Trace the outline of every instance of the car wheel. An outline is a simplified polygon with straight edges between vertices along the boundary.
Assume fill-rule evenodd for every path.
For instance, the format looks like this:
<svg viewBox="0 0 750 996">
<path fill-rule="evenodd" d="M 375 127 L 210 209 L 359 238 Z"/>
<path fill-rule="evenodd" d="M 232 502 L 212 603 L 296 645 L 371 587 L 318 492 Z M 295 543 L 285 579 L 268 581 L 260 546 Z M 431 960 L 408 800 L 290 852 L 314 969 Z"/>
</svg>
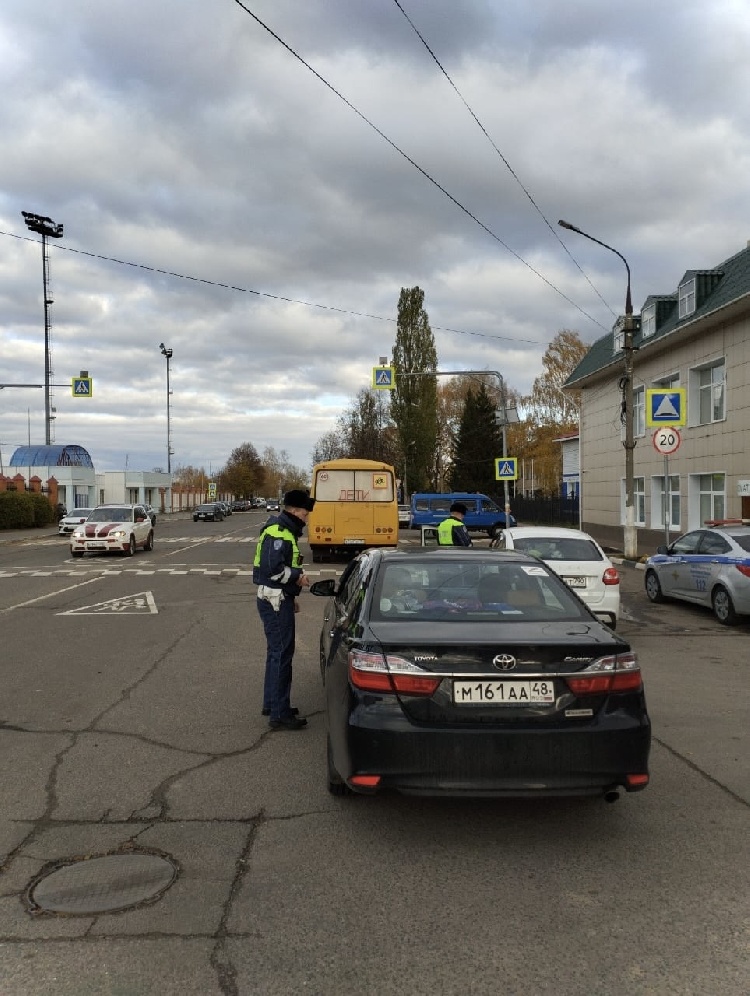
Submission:
<svg viewBox="0 0 750 996">
<path fill-rule="evenodd" d="M 123 552 L 125 556 L 130 557 L 134 556 L 136 549 L 135 537 L 131 533 L 130 539 L 128 545 Z"/>
<path fill-rule="evenodd" d="M 738 621 L 738 617 L 731 596 L 726 588 L 718 585 L 712 593 L 712 606 L 714 615 L 717 620 L 724 625 L 730 626 L 735 625 Z"/>
<path fill-rule="evenodd" d="M 145 544 L 144 545 L 144 552 L 151 552 L 154 548 L 154 533 L 152 529 L 150 531 Z"/>
<path fill-rule="evenodd" d="M 328 789 L 329 793 L 335 796 L 344 796 L 353 795 L 352 791 L 349 787 L 340 777 L 333 766 L 332 759 L 332 752 L 330 740 L 330 735 L 327 735 L 327 767 Z"/>
<path fill-rule="evenodd" d="M 664 601 L 664 598 L 658 577 L 654 571 L 647 571 L 645 578 L 645 589 L 647 596 L 652 603 L 660 603 Z"/>
<path fill-rule="evenodd" d="M 84 556 L 84 551 L 72 551 L 71 549 L 71 556 L 75 558 L 80 558 Z"/>
<path fill-rule="evenodd" d="M 193 521 L 196 522 L 198 521 L 198 517 L 197 516 L 193 516 Z"/>
</svg>

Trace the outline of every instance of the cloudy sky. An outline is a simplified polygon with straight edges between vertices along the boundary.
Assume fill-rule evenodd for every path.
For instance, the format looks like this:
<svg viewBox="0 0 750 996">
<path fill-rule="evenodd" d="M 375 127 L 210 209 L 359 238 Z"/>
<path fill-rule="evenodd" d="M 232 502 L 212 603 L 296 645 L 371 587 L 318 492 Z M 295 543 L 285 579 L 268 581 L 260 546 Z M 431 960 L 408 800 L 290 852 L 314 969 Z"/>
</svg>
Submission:
<svg viewBox="0 0 750 996">
<path fill-rule="evenodd" d="M 241 442 L 287 451 L 292 462 L 307 469 L 313 446 L 371 377 L 372 367 L 392 350 L 400 288 L 421 286 L 442 370 L 497 370 L 517 390 L 528 392 L 549 341 L 563 328 L 575 328 L 587 343 L 607 332 L 625 303 L 626 271 L 618 257 L 555 224 L 562 217 L 619 250 L 631 264 L 634 309 L 651 293 L 672 293 L 686 268 L 713 266 L 746 246 L 750 234 L 750 8 L 743 0 L 416 0 L 4 0 L 0 12 L 0 383 L 44 383 L 44 327 L 41 241 L 24 226 L 24 209 L 64 224 L 64 239 L 50 241 L 53 384 L 65 385 L 83 369 L 93 377 L 94 398 L 75 400 L 67 386 L 53 388 L 53 442 L 82 444 L 99 470 L 166 467 L 166 363 L 158 344 L 171 348 L 172 465 L 220 466 Z M 6 467 L 15 446 L 45 441 L 44 391 L 37 388 L 0 389 L 0 450 Z"/>
</svg>

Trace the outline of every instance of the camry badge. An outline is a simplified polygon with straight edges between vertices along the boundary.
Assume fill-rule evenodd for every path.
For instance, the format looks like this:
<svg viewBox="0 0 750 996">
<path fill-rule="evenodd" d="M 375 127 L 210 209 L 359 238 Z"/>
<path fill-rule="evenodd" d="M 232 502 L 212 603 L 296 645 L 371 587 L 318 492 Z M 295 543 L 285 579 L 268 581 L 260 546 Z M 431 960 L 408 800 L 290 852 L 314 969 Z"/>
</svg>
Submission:
<svg viewBox="0 0 750 996">
<path fill-rule="evenodd" d="M 498 654 L 493 659 L 493 664 L 498 668 L 505 671 L 513 669 L 516 665 L 516 658 L 507 654 Z"/>
</svg>

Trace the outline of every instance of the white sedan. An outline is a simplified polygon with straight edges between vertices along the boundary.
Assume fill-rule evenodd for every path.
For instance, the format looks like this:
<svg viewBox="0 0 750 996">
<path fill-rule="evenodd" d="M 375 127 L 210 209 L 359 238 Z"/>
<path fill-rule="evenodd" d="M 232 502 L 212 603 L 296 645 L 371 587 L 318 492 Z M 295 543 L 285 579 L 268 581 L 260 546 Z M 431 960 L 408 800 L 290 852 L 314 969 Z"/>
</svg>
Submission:
<svg viewBox="0 0 750 996">
<path fill-rule="evenodd" d="M 602 617 L 613 630 L 616 626 L 620 611 L 620 580 L 619 573 L 598 543 L 588 534 L 579 530 L 560 527 L 527 526 L 511 528 L 503 531 L 497 545 L 502 548 L 519 550 L 536 556 L 547 564 L 586 604 L 596 615 Z"/>
<path fill-rule="evenodd" d="M 68 535 L 73 532 L 75 528 L 85 522 L 93 509 L 89 507 L 79 507 L 68 513 L 58 522 L 58 535 Z"/>
<path fill-rule="evenodd" d="M 88 552 L 98 553 L 117 552 L 132 556 L 139 548 L 150 552 L 154 545 L 154 532 L 150 517 L 143 505 L 102 505 L 94 508 L 85 522 L 75 528 L 71 536 L 70 550 L 72 557 L 81 557 Z"/>
</svg>

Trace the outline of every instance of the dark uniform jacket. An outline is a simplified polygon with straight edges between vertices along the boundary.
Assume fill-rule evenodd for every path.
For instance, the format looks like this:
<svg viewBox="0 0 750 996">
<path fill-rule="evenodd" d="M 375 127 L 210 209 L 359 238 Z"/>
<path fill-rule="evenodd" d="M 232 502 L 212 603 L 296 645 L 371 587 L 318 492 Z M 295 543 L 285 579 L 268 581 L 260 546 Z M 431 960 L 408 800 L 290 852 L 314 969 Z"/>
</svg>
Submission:
<svg viewBox="0 0 750 996">
<path fill-rule="evenodd" d="M 302 588 L 297 582 L 303 572 L 302 560 L 297 543 L 304 529 L 304 522 L 283 510 L 279 515 L 268 520 L 262 530 L 256 548 L 253 570 L 253 582 L 258 585 L 281 589 L 286 595 L 293 596 L 300 595 Z"/>
</svg>

